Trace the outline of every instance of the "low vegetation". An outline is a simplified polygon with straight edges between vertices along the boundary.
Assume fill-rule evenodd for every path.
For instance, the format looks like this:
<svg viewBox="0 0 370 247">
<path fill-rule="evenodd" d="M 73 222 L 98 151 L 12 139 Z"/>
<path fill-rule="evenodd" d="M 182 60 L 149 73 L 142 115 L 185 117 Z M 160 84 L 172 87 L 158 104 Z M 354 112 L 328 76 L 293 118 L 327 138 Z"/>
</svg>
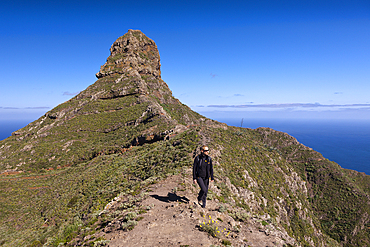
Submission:
<svg viewBox="0 0 370 247">
<path fill-rule="evenodd" d="M 209 145 L 214 162 L 216 180 L 214 189 L 209 192 L 208 199 L 217 202 L 219 212 L 228 215 L 241 224 L 248 224 L 252 218 L 259 221 L 261 228 L 284 231 L 301 246 L 370 246 L 370 234 L 370 176 L 340 168 L 337 164 L 326 159 L 322 155 L 299 143 L 291 136 L 268 128 L 248 129 L 227 126 L 199 115 L 173 97 L 170 90 L 160 77 L 159 54 L 154 43 L 139 31 L 131 31 L 112 44 L 116 53 L 111 55 L 99 73 L 97 82 L 72 99 L 60 105 L 0 143 L 0 246 L 53 246 L 66 245 L 105 246 L 109 241 L 97 235 L 117 217 L 121 217 L 121 231 L 131 231 L 143 218 L 143 214 L 150 209 L 141 207 L 140 201 L 146 199 L 145 188 L 173 174 L 180 174 L 183 168 L 190 168 L 199 146 L 203 144 Z M 213 237 L 219 238 L 223 245 L 230 245 L 227 234 L 239 231 L 238 227 L 228 229 L 222 219 L 208 219 L 197 227 Z M 118 198 L 121 198 L 113 212 L 105 208 Z"/>
</svg>

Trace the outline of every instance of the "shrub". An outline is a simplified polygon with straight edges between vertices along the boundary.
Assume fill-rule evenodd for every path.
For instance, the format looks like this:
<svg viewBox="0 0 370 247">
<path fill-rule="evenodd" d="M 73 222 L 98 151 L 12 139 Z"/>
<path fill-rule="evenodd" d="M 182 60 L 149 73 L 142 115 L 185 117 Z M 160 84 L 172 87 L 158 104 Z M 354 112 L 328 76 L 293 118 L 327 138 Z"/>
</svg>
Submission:
<svg viewBox="0 0 370 247">
<path fill-rule="evenodd" d="M 134 229 L 134 228 L 137 224 L 138 223 L 134 220 L 129 220 L 126 222 L 122 223 L 122 225 L 121 226 L 123 230 L 127 230 L 129 231 Z"/>
<path fill-rule="evenodd" d="M 229 240 L 223 239 L 221 243 L 226 246 L 229 245 L 231 245 L 231 242 Z"/>
<path fill-rule="evenodd" d="M 227 210 L 227 206 L 222 204 L 220 204 L 219 207 L 218 211 L 222 213 L 226 212 Z"/>
<path fill-rule="evenodd" d="M 222 228 L 217 220 L 216 221 L 212 220 L 211 216 L 209 216 L 209 220 L 208 221 L 205 219 L 203 220 L 205 221 L 200 224 L 199 225 L 199 230 L 206 232 L 211 236 L 214 237 L 219 238 L 223 236 L 226 237 L 231 233 L 225 228 Z M 206 218 L 205 215 L 204 218 Z"/>
<path fill-rule="evenodd" d="M 93 242 L 95 244 L 92 246 L 97 247 L 104 246 L 108 246 L 109 242 L 110 242 L 109 240 L 99 239 L 98 240 Z"/>
<path fill-rule="evenodd" d="M 135 219 L 137 217 L 137 213 L 135 212 L 130 212 L 125 216 L 124 220 L 127 221 L 129 221 Z"/>
</svg>

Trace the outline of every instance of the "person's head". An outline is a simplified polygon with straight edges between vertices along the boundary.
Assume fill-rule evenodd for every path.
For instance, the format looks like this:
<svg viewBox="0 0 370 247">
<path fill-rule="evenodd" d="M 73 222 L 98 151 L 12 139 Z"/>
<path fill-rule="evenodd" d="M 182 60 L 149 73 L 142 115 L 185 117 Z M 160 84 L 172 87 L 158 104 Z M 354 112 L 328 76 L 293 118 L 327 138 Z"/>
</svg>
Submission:
<svg viewBox="0 0 370 247">
<path fill-rule="evenodd" d="M 204 145 L 201 147 L 201 153 L 207 155 L 209 155 L 209 150 L 208 146 Z"/>
</svg>

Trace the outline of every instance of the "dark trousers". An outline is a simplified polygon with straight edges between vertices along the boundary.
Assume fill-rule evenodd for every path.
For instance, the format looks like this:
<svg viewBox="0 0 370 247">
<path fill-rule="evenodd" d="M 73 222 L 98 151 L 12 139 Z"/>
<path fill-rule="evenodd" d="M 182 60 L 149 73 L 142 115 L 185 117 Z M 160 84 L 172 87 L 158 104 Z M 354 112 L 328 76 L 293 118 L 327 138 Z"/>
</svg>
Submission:
<svg viewBox="0 0 370 247">
<path fill-rule="evenodd" d="M 201 189 L 198 196 L 198 201 L 202 201 L 202 207 L 204 208 L 206 205 L 206 201 L 208 190 L 209 182 L 209 178 L 202 178 L 198 177 L 197 179 L 197 183 L 198 183 Z"/>
</svg>

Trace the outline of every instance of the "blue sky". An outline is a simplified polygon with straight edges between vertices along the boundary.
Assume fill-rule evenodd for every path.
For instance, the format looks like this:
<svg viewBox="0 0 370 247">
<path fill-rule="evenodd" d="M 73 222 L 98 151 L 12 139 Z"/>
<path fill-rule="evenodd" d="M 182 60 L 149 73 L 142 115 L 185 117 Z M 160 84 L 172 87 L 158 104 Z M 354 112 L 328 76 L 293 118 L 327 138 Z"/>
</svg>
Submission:
<svg viewBox="0 0 370 247">
<path fill-rule="evenodd" d="M 370 119 L 370 1 L 327 1 L 323 0 L 295 1 L 141 1 L 18 1 L 0 2 L 0 120 L 27 119 L 34 120 L 59 104 L 64 102 L 96 81 L 95 75 L 108 57 L 111 44 L 130 29 L 138 29 L 156 42 L 161 56 L 162 77 L 176 97 L 196 111 L 213 118 L 334 118 Z"/>
</svg>

